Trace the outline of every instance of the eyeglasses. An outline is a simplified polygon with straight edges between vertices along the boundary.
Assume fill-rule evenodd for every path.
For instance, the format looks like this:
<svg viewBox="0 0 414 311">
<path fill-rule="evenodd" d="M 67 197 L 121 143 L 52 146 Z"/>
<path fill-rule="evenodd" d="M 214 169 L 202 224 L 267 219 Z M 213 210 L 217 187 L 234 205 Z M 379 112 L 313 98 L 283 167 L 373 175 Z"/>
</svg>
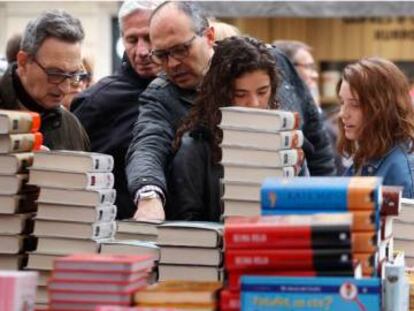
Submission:
<svg viewBox="0 0 414 311">
<path fill-rule="evenodd" d="M 293 62 L 294 66 L 295 66 L 304 68 L 308 70 L 317 71 L 317 67 L 315 63 L 299 63 L 295 62 L 294 64 Z"/>
<path fill-rule="evenodd" d="M 33 62 L 37 64 L 47 76 L 48 81 L 49 83 L 58 85 L 62 83 L 64 80 L 69 79 L 70 83 L 72 87 L 75 87 L 79 86 L 80 82 L 85 81 L 89 78 L 89 74 L 85 72 L 80 72 L 70 73 L 62 72 L 58 70 L 54 69 L 48 69 L 46 68 L 42 65 L 34 58 L 32 58 Z"/>
<path fill-rule="evenodd" d="M 171 57 L 177 60 L 182 60 L 186 58 L 189 54 L 189 50 L 193 41 L 196 39 L 197 35 L 194 35 L 192 38 L 185 42 L 174 46 L 174 47 L 168 49 L 162 50 L 152 50 L 150 56 L 152 62 L 156 64 L 161 65 L 168 62 L 169 57 Z"/>
</svg>

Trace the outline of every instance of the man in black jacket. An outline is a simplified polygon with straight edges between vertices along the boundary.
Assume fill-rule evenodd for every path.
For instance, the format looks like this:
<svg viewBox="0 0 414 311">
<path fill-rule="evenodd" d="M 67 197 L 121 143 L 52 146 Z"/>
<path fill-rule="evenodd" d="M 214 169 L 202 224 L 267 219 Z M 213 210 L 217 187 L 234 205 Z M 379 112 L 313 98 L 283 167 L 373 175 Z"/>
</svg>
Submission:
<svg viewBox="0 0 414 311">
<path fill-rule="evenodd" d="M 89 149 L 89 140 L 85 131 L 75 116 L 60 106 L 64 98 L 72 89 L 77 87 L 86 76 L 81 70 L 81 46 L 84 36 L 84 31 L 80 20 L 61 10 L 50 10 L 43 12 L 28 23 L 24 31 L 20 49 L 17 54 L 17 61 L 10 64 L 0 82 L 0 109 L 33 111 L 39 113 L 41 117 L 41 126 L 40 131 L 43 135 L 43 145 L 52 150 L 61 149 L 85 151 Z"/>
<path fill-rule="evenodd" d="M 155 7 L 155 1 L 133 1 L 124 1 L 119 11 L 118 17 L 125 51 L 120 72 L 112 76 L 107 77 L 101 80 L 92 87 L 78 95 L 72 103 L 71 109 L 81 122 L 86 130 L 90 138 L 92 151 L 110 154 L 114 157 L 115 188 L 117 192 L 116 203 L 118 210 L 117 219 L 131 218 L 136 210 L 132 197 L 129 193 L 125 173 L 125 154 L 132 137 L 133 125 L 137 118 L 138 114 L 137 98 L 155 76 L 159 67 L 151 62 L 149 58 L 150 45 L 149 38 L 149 18 L 152 11 Z"/>
<path fill-rule="evenodd" d="M 150 36 L 154 50 L 150 53 L 152 60 L 161 66 L 166 75 L 155 79 L 140 97 L 140 114 L 134 129 L 133 138 L 127 154 L 127 173 L 129 188 L 137 203 L 137 211 L 133 217 L 137 219 L 165 219 L 163 205 L 167 192 L 165 173 L 172 157 L 171 143 L 182 118 L 186 116 L 197 94 L 196 90 L 208 68 L 209 61 L 214 52 L 214 30 L 194 3 L 169 1 L 163 4 L 154 11 L 150 21 Z M 290 62 L 279 50 L 272 49 L 282 76 L 283 82 L 278 93 L 282 107 L 289 110 L 297 111 L 301 114 L 303 132 L 309 142 L 305 152 L 310 170 L 322 175 L 331 175 L 335 173 L 332 150 L 315 106 L 309 93 Z"/>
</svg>

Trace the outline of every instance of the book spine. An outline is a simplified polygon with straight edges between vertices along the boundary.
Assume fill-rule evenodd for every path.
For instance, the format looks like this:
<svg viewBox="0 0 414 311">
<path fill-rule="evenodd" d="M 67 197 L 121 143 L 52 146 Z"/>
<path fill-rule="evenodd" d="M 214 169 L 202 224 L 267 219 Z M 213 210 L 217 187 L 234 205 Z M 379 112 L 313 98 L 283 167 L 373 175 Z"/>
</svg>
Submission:
<svg viewBox="0 0 414 311">
<path fill-rule="evenodd" d="M 328 211 L 333 209 L 338 211 L 357 210 L 367 210 L 378 211 L 377 206 L 380 198 L 372 194 L 379 191 L 379 179 L 371 177 L 352 177 L 348 178 L 322 177 L 298 178 L 267 178 L 262 185 L 261 194 L 262 210 L 291 209 L 304 210 L 309 209 L 313 210 L 316 206 L 320 211 L 325 209 Z M 362 178 L 362 182 L 353 180 Z"/>
<path fill-rule="evenodd" d="M 383 287 L 384 292 L 383 299 L 383 311 L 404 311 L 408 310 L 409 293 L 407 289 L 408 285 L 405 276 L 405 269 L 404 265 L 400 265 L 395 263 L 385 263 L 384 272 L 385 275 Z"/>
<path fill-rule="evenodd" d="M 279 165 L 282 166 L 295 166 L 303 162 L 304 158 L 304 153 L 302 149 L 290 149 L 288 150 L 282 150 L 278 152 L 280 161 Z"/>
<path fill-rule="evenodd" d="M 399 187 L 387 186 L 383 186 L 382 190 L 382 194 L 383 200 L 381 205 L 380 214 L 383 216 L 398 216 L 401 209 L 401 195 L 402 189 Z"/>
<path fill-rule="evenodd" d="M 111 173 L 87 173 L 87 182 L 86 189 L 105 189 L 112 188 L 114 184 L 114 175 Z"/>
<path fill-rule="evenodd" d="M 334 248 L 349 248 L 351 240 L 350 228 L 347 226 L 325 227 L 321 226 L 315 227 L 308 226 L 276 227 L 277 226 L 269 227 L 243 227 L 239 224 L 237 227 L 225 226 L 224 236 L 226 249 L 257 248 L 270 248 L 293 249 L 304 249 L 326 247 L 332 246 Z"/>
<path fill-rule="evenodd" d="M 101 205 L 96 208 L 96 222 L 111 222 L 115 220 L 117 211 L 117 207 L 114 205 L 104 204 L 106 205 Z"/>
<path fill-rule="evenodd" d="M 374 231 L 378 230 L 376 217 L 376 213 L 372 211 L 354 211 L 352 212 L 353 218 L 353 225 L 352 230 L 355 232 L 359 232 Z"/>
<path fill-rule="evenodd" d="M 355 232 L 353 233 L 352 234 L 352 248 L 354 252 L 359 253 L 372 253 L 377 251 L 379 242 L 378 240 L 378 236 L 376 232 Z"/>
<path fill-rule="evenodd" d="M 300 277 L 318 277 L 320 276 L 337 277 L 341 276 L 346 277 L 354 277 L 355 272 L 349 269 L 342 270 L 344 271 L 338 270 L 326 271 L 288 270 L 284 271 L 266 270 L 236 270 L 229 272 L 227 278 L 228 282 L 227 285 L 229 290 L 235 291 L 239 291 L 241 286 L 241 276 L 247 275 L 279 276 Z"/>
<path fill-rule="evenodd" d="M 1 122 L 6 122 L 7 124 L 6 126 L 2 126 L 3 129 L 0 134 L 7 134 L 28 133 L 34 133 L 40 130 L 41 118 L 39 114 L 35 112 L 26 112 L 8 111 L 2 110 L 0 113 L 1 118 Z"/>
<path fill-rule="evenodd" d="M 290 131 L 286 131 L 280 132 L 281 140 L 281 144 L 280 148 L 283 149 L 295 148 L 299 148 L 303 145 L 304 137 L 302 131 L 298 130 L 292 130 Z"/>
<path fill-rule="evenodd" d="M 114 160 L 112 156 L 111 155 L 101 154 L 94 154 L 92 157 L 93 167 L 92 171 L 95 172 L 110 172 L 113 170 L 114 164 Z"/>
<path fill-rule="evenodd" d="M 115 203 L 116 195 L 116 190 L 114 189 L 98 189 L 96 190 L 99 196 L 99 203 L 102 204 L 113 204 Z"/>
<path fill-rule="evenodd" d="M 280 111 L 281 125 L 279 129 L 280 130 L 289 130 L 298 129 L 300 124 L 300 117 L 298 112 Z"/>
<path fill-rule="evenodd" d="M 281 269 L 293 269 L 313 271 L 328 270 L 334 269 L 339 270 L 346 268 L 353 269 L 352 258 L 352 253 L 348 250 L 320 250 L 316 249 L 292 250 L 255 250 L 249 249 L 247 250 L 228 250 L 225 254 L 225 267 L 229 270 L 252 269 Z"/>
<path fill-rule="evenodd" d="M 96 240 L 109 238 L 113 238 L 116 232 L 117 226 L 115 221 L 111 221 L 113 222 L 100 223 L 96 223 L 92 224 L 93 230 L 93 232 L 92 239 Z"/>
<path fill-rule="evenodd" d="M 0 139 L 4 145 L 5 153 L 16 152 L 24 152 L 36 150 L 39 150 L 43 142 L 43 135 L 39 132 L 34 133 L 3 135 L 3 139 Z"/>
<path fill-rule="evenodd" d="M 223 289 L 220 293 L 220 310 L 240 310 L 240 291 L 231 291 L 227 289 Z"/>
</svg>

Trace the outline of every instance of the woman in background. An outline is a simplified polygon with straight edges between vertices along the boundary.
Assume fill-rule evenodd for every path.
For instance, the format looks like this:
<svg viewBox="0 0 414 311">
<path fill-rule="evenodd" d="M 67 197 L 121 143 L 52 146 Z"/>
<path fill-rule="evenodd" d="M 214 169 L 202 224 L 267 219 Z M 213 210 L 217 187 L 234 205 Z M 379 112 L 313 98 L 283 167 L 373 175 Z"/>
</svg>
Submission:
<svg viewBox="0 0 414 311">
<path fill-rule="evenodd" d="M 220 186 L 219 179 L 223 177 L 223 171 L 219 163 L 221 155 L 220 144 L 221 132 L 218 126 L 221 116 L 219 108 L 227 106 L 238 106 L 268 109 L 275 109 L 279 106 L 276 101 L 276 93 L 279 83 L 279 79 L 274 59 L 265 44 L 253 38 L 234 36 L 218 42 L 208 71 L 200 87 L 199 95 L 189 115 L 178 130 L 173 146 L 176 152 L 172 165 L 169 181 L 169 200 L 166 210 L 167 219 L 217 221 L 220 217 Z"/>
<path fill-rule="evenodd" d="M 394 185 L 403 187 L 403 197 L 414 198 L 414 111 L 409 92 L 409 84 L 407 78 L 392 62 L 379 58 L 366 58 L 345 67 L 337 88 L 340 105 L 339 132 L 338 150 L 342 155 L 352 158 L 353 163 L 344 174 L 348 176 L 382 176 L 384 185 Z"/>
</svg>

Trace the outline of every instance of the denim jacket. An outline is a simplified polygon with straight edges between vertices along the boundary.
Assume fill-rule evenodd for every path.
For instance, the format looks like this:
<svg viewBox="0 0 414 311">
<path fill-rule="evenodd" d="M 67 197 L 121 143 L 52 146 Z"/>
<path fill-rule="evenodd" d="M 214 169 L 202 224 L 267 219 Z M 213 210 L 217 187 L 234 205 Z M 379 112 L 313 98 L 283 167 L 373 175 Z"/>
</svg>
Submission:
<svg viewBox="0 0 414 311">
<path fill-rule="evenodd" d="M 393 147 L 386 155 L 379 159 L 369 161 L 362 166 L 361 176 L 379 176 L 383 177 L 383 184 L 388 185 L 403 186 L 403 197 L 410 198 L 414 198 L 414 153 L 409 153 L 409 148 L 407 144 L 398 144 Z M 352 164 L 346 171 L 344 175 L 347 176 L 352 176 L 356 174 L 354 166 Z"/>
</svg>

